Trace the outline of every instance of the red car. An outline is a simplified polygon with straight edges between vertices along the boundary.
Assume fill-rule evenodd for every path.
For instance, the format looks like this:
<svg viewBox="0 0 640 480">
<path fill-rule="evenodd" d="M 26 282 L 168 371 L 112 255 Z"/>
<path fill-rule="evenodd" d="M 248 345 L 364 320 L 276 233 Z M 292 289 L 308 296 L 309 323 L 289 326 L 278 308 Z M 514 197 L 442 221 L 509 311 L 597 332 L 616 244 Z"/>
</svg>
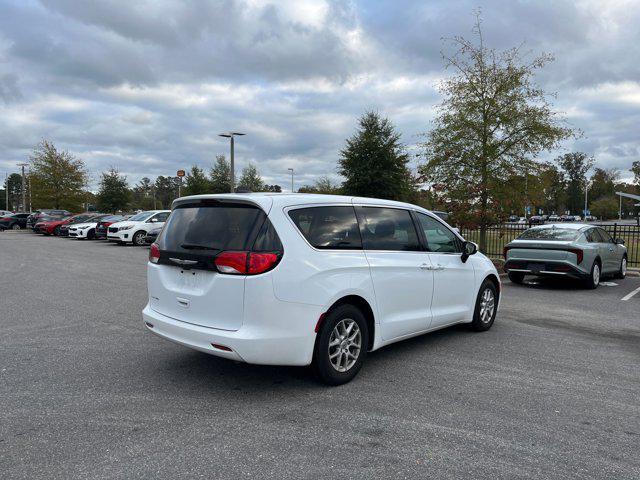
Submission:
<svg viewBox="0 0 640 480">
<path fill-rule="evenodd" d="M 60 236 L 60 227 L 68 224 L 74 222 L 82 222 L 95 216 L 95 214 L 81 214 L 62 218 L 54 219 L 50 219 L 40 222 L 35 225 L 35 230 L 37 233 L 41 233 L 45 235 L 51 235 Z"/>
</svg>

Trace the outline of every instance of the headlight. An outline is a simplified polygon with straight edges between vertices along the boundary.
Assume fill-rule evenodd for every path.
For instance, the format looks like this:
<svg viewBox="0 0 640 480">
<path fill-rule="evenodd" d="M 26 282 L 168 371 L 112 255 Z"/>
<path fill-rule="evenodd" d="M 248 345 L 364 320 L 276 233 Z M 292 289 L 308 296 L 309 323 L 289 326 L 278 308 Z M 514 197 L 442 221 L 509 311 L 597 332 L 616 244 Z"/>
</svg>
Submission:
<svg viewBox="0 0 640 480">
<path fill-rule="evenodd" d="M 128 226 L 124 226 L 119 228 L 119 231 L 128 230 L 132 228 L 134 226 L 130 225 Z"/>
</svg>

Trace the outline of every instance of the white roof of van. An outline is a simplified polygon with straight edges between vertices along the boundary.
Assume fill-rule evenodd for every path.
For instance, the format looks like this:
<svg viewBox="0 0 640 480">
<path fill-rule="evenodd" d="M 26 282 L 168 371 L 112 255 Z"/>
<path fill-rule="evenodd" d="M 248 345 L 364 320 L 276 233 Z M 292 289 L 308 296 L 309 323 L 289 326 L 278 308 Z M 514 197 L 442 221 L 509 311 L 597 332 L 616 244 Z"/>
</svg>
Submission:
<svg viewBox="0 0 640 480">
<path fill-rule="evenodd" d="M 173 202 L 173 208 L 177 205 L 195 200 L 208 199 L 217 199 L 247 201 L 257 204 L 267 212 L 273 206 L 282 208 L 287 206 L 311 204 L 348 203 L 378 205 L 383 205 L 418 209 L 428 211 L 416 205 L 396 201 L 372 198 L 337 195 L 314 194 L 298 193 L 282 193 L 258 192 L 256 193 L 249 193 L 207 194 L 182 197 Z"/>
</svg>

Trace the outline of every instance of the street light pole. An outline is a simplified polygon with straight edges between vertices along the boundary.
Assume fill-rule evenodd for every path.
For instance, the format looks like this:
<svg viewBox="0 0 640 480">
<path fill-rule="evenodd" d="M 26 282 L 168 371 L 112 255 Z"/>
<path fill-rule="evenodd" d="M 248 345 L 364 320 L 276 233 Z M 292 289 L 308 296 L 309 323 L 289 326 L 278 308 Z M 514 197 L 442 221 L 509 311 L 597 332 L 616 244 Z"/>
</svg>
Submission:
<svg viewBox="0 0 640 480">
<path fill-rule="evenodd" d="M 583 220 L 586 221 L 587 212 L 588 198 L 588 189 L 589 183 L 587 179 L 585 182 L 585 199 L 583 216 Z"/>
<path fill-rule="evenodd" d="M 8 173 L 5 173 L 5 202 L 6 204 L 5 208 L 8 212 L 9 210 L 9 196 Z"/>
<path fill-rule="evenodd" d="M 22 179 L 21 189 L 22 203 L 22 212 L 26 214 L 26 194 L 25 173 L 25 167 L 29 164 L 25 163 L 16 164 L 21 167 Z"/>
<path fill-rule="evenodd" d="M 288 172 L 289 170 L 291 173 L 291 193 L 295 193 L 294 190 L 294 169 L 292 168 L 288 168 Z"/>
<path fill-rule="evenodd" d="M 219 134 L 220 137 L 230 138 L 230 192 L 233 193 L 235 192 L 235 175 L 234 152 L 234 136 L 242 136 L 246 134 L 238 132 L 227 132 Z"/>
</svg>

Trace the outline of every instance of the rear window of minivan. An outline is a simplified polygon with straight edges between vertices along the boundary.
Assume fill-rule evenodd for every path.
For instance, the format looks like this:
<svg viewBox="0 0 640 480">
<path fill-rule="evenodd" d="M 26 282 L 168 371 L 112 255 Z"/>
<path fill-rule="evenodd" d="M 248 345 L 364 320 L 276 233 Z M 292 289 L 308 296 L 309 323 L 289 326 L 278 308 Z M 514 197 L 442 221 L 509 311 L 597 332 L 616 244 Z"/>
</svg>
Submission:
<svg viewBox="0 0 640 480">
<path fill-rule="evenodd" d="M 183 252 L 210 251 L 217 252 L 226 250 L 233 251 L 277 251 L 282 250 L 282 245 L 265 212 L 256 206 L 238 203 L 214 202 L 208 203 L 199 203 L 180 205 L 172 212 L 157 242 L 160 249 L 164 251 Z"/>
</svg>

